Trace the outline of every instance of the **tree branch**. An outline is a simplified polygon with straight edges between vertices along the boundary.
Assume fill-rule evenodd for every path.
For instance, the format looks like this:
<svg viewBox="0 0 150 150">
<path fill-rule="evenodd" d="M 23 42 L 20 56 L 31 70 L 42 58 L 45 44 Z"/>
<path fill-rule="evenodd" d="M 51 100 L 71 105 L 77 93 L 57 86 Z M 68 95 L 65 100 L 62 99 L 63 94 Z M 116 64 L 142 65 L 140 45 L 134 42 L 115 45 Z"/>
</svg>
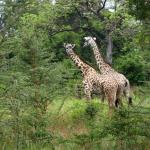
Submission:
<svg viewBox="0 0 150 150">
<path fill-rule="evenodd" d="M 107 0 L 104 0 L 104 2 L 101 2 L 100 0 L 99 4 L 99 8 L 96 10 L 94 10 L 90 4 L 89 0 L 86 0 L 86 6 L 89 11 L 90 11 L 96 16 L 101 19 L 100 14 L 99 14 L 102 9 L 104 9 L 106 4 Z M 101 4 L 102 4 L 102 5 L 101 6 Z"/>
<path fill-rule="evenodd" d="M 51 37 L 56 35 L 57 34 L 65 32 L 69 32 L 76 31 L 82 28 L 80 27 L 75 27 L 77 28 L 69 29 L 63 29 L 50 32 L 52 31 L 49 31 L 49 36 Z"/>
<path fill-rule="evenodd" d="M 102 7 L 101 7 L 97 10 L 97 14 L 99 14 L 99 13 L 103 8 L 104 10 L 104 8 L 106 4 L 107 0 L 104 0 L 104 2 L 102 2 Z"/>
<path fill-rule="evenodd" d="M 78 27 L 70 29 L 63 29 L 50 32 L 49 30 L 49 36 L 51 37 L 56 35 L 60 33 L 67 32 L 73 32 L 81 29 L 90 33 L 94 32 L 93 31 L 90 27 L 84 27 L 78 26 Z"/>
<path fill-rule="evenodd" d="M 90 7 L 90 4 L 88 0 L 86 0 L 86 5 L 87 9 L 91 11 L 91 12 L 97 16 L 97 12 L 92 9 L 92 7 Z"/>
</svg>

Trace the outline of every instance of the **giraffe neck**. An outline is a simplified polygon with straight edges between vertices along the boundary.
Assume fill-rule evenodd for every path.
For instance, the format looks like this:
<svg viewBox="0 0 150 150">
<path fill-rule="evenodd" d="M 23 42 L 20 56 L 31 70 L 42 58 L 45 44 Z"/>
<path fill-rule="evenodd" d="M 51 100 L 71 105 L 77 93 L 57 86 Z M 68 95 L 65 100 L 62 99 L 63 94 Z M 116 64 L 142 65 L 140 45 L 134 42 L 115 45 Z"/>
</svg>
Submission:
<svg viewBox="0 0 150 150">
<path fill-rule="evenodd" d="M 68 54 L 75 64 L 81 71 L 83 75 L 85 75 L 88 69 L 91 68 L 90 66 L 86 64 L 79 58 L 77 54 L 75 54 L 73 50 L 72 51 L 68 53 Z"/>
<path fill-rule="evenodd" d="M 96 60 L 96 62 L 98 66 L 98 68 L 102 74 L 108 74 L 110 72 L 114 71 L 113 68 L 112 68 L 106 63 L 105 62 L 100 52 L 96 43 L 92 43 L 91 46 L 92 49 Z"/>
</svg>

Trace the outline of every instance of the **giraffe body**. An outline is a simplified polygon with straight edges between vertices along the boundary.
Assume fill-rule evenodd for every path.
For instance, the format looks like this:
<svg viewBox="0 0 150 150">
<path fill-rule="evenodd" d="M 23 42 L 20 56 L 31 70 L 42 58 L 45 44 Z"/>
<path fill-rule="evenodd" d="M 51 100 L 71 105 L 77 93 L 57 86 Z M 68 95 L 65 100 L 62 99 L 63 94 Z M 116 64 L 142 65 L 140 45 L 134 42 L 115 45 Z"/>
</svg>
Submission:
<svg viewBox="0 0 150 150">
<path fill-rule="evenodd" d="M 83 79 L 84 91 L 87 98 L 89 100 L 91 99 L 91 95 L 92 91 L 96 88 L 98 91 L 102 91 L 104 95 L 108 100 L 109 106 L 111 108 L 115 106 L 116 97 L 118 90 L 118 85 L 111 76 L 107 75 L 101 75 L 94 69 L 90 66 L 85 63 L 74 53 L 73 49 L 75 46 L 76 45 L 68 44 L 64 44 L 64 46 L 66 50 L 67 53 L 76 65 L 81 71 L 83 75 Z"/>
<path fill-rule="evenodd" d="M 102 57 L 101 53 L 100 53 L 97 45 L 95 41 L 97 39 L 92 37 L 88 36 L 90 37 L 85 37 L 84 39 L 85 41 L 84 46 L 89 46 L 87 45 L 91 46 L 92 49 L 96 60 L 96 62 L 101 73 L 101 74 L 106 75 L 108 75 L 112 77 L 118 85 L 117 100 L 120 101 L 121 101 L 121 96 L 124 94 L 128 99 L 130 105 L 132 102 L 130 95 L 130 85 L 128 80 L 124 75 L 119 73 L 112 68 L 111 66 L 106 63 L 105 62 Z"/>
</svg>

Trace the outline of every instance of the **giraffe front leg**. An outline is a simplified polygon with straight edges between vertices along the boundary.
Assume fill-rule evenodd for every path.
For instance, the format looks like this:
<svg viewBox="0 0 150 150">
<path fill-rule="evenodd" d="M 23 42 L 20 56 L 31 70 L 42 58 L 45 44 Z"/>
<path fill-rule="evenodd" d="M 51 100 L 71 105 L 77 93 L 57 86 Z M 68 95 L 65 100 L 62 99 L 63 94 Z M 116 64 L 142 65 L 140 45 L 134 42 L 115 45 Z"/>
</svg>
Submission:
<svg viewBox="0 0 150 150">
<path fill-rule="evenodd" d="M 102 102 L 104 103 L 105 95 L 103 92 L 101 97 L 100 97 Z"/>
<path fill-rule="evenodd" d="M 115 103 L 114 99 L 110 97 L 108 101 L 109 107 L 109 109 L 108 114 L 111 119 L 114 112 L 115 108 Z"/>
<path fill-rule="evenodd" d="M 116 90 L 114 89 L 107 89 L 105 92 L 106 97 L 107 97 L 109 108 L 115 108 L 116 94 Z"/>
<path fill-rule="evenodd" d="M 92 89 L 88 83 L 89 82 L 85 82 L 84 80 L 84 91 L 86 98 L 88 101 L 92 99 L 91 94 Z"/>
<path fill-rule="evenodd" d="M 107 90 L 109 91 L 105 91 L 105 94 L 107 98 L 109 107 L 109 112 L 108 112 L 110 119 L 111 117 L 115 107 L 116 93 L 115 91 Z"/>
<path fill-rule="evenodd" d="M 84 91 L 86 98 L 88 101 L 92 99 L 91 96 L 91 91 L 88 89 L 84 89 Z"/>
<path fill-rule="evenodd" d="M 100 88 L 98 89 L 99 93 L 99 97 L 102 103 L 103 102 L 104 104 L 105 94 L 102 88 Z"/>
</svg>

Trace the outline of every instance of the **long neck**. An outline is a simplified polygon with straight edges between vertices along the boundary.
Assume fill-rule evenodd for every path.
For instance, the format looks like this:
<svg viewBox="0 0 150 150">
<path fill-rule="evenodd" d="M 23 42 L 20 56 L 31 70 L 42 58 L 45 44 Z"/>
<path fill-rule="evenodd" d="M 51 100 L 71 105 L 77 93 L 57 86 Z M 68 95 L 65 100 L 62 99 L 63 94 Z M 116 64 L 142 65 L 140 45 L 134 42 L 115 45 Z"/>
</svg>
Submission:
<svg viewBox="0 0 150 150">
<path fill-rule="evenodd" d="M 91 67 L 82 61 L 77 55 L 78 54 L 75 54 L 73 50 L 71 51 L 70 51 L 67 53 L 73 61 L 78 68 L 80 69 L 83 74 L 86 74 L 87 69 L 91 68 Z"/>
<path fill-rule="evenodd" d="M 91 46 L 92 49 L 96 60 L 96 62 L 98 66 L 98 68 L 102 74 L 107 74 L 108 72 L 112 72 L 115 70 L 112 68 L 106 63 L 105 62 L 100 52 L 96 43 L 92 43 Z"/>
</svg>

